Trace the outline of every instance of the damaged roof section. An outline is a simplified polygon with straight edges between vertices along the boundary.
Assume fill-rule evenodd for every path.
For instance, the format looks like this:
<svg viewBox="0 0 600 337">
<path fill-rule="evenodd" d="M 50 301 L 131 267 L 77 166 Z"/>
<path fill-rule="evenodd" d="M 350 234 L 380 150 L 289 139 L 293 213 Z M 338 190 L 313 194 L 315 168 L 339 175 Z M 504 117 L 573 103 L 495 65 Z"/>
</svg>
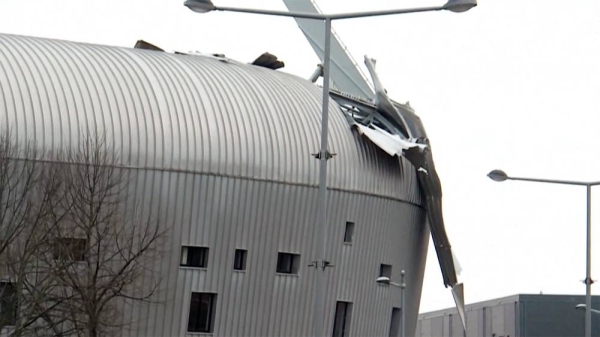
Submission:
<svg viewBox="0 0 600 337">
<path fill-rule="evenodd" d="M 251 63 L 253 65 L 263 67 L 274 70 L 280 69 L 284 67 L 285 63 L 277 58 L 278 57 L 268 52 L 262 54 Z M 150 50 L 154 51 L 165 52 L 165 50 L 153 44 L 143 40 L 138 40 L 134 46 L 135 49 L 139 49 Z M 222 54 L 205 54 L 196 52 L 190 53 L 186 53 L 175 51 L 174 54 L 185 55 L 195 55 L 210 56 L 219 59 L 223 61 L 230 61 Z"/>
<path fill-rule="evenodd" d="M 436 171 L 429 140 L 424 127 L 420 119 L 408 104 L 404 105 L 395 102 L 389 98 L 375 70 L 375 60 L 365 57 L 365 63 L 371 75 L 375 90 L 375 95 L 372 102 L 365 102 L 350 96 L 335 92 L 331 95 L 340 105 L 351 125 L 372 142 L 391 156 L 404 156 L 415 168 L 426 211 L 431 234 L 443 277 L 444 285 L 451 287 L 453 296 L 464 327 L 466 323 L 464 312 L 464 291 L 462 283 L 458 282 L 457 271 L 459 267 L 446 232 L 442 210 L 442 189 L 440 179 Z"/>
</svg>

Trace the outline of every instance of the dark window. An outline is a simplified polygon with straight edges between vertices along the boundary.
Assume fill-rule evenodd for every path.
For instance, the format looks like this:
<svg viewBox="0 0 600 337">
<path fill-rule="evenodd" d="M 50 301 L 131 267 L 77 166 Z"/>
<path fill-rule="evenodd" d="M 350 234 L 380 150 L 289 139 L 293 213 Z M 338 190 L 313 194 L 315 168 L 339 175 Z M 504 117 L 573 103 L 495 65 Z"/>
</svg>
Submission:
<svg viewBox="0 0 600 337">
<path fill-rule="evenodd" d="M 188 324 L 188 332 L 201 332 L 208 333 L 213 332 L 214 319 L 216 299 L 216 294 L 210 293 L 192 293 Z"/>
<path fill-rule="evenodd" d="M 246 268 L 246 259 L 247 251 L 245 250 L 240 249 L 236 249 L 235 253 L 234 264 L 234 270 L 245 270 Z"/>
<path fill-rule="evenodd" d="M 390 265 L 385 264 L 381 264 L 380 268 L 379 277 L 387 277 L 391 279 L 392 271 L 392 266 Z"/>
<path fill-rule="evenodd" d="M 14 284 L 7 282 L 0 282 L 0 327 L 5 326 L 10 326 L 15 325 L 17 316 L 17 301 L 16 290 Z"/>
<path fill-rule="evenodd" d="M 300 255 L 296 254 L 284 253 L 278 253 L 277 269 L 277 273 L 292 274 L 297 274 L 298 272 L 300 260 Z"/>
<path fill-rule="evenodd" d="M 85 255 L 87 248 L 87 243 L 86 239 L 80 238 L 61 238 L 56 241 L 54 247 L 53 256 L 55 260 L 83 261 L 85 259 Z"/>
<path fill-rule="evenodd" d="M 183 266 L 203 268 L 207 268 L 209 248 L 203 247 L 183 246 L 181 252 L 181 260 L 180 265 Z"/>
<path fill-rule="evenodd" d="M 349 243 L 353 242 L 353 238 L 354 232 L 355 223 L 351 222 L 346 222 L 345 230 L 344 235 L 344 242 Z"/>
<path fill-rule="evenodd" d="M 333 331 L 333 337 L 344 337 L 349 336 L 351 316 L 352 312 L 352 303 L 346 302 L 338 301 L 336 307 L 334 324 Z"/>
<path fill-rule="evenodd" d="M 393 308 L 392 311 L 391 321 L 389 333 L 389 337 L 396 337 L 400 336 L 401 322 L 401 309 L 399 308 Z"/>
</svg>

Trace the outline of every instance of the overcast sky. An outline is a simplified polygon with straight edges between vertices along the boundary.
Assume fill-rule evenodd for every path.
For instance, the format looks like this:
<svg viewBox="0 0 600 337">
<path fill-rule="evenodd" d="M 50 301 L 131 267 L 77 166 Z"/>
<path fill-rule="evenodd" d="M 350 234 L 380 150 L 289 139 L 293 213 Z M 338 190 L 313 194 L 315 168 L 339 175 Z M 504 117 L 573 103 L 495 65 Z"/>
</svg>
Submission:
<svg viewBox="0 0 600 337">
<path fill-rule="evenodd" d="M 520 293 L 584 294 L 585 260 L 585 188 L 520 182 L 493 183 L 485 176 L 491 169 L 500 168 L 515 176 L 581 180 L 600 180 L 600 110 L 597 105 L 600 94 L 600 2 L 593 0 L 481 0 L 478 7 L 464 14 L 440 12 L 334 22 L 333 27 L 360 64 L 365 54 L 377 59 L 377 69 L 391 97 L 402 102 L 409 100 L 424 122 L 433 145 L 434 157 L 443 184 L 445 217 L 449 236 L 463 268 L 461 279 L 465 284 L 467 303 Z M 184 8 L 181 1 L 151 0 L 0 0 L 0 32 L 131 47 L 141 38 L 168 50 L 224 53 L 230 58 L 250 62 L 265 51 L 275 54 L 286 63 L 285 71 L 308 78 L 319 61 L 293 20 L 233 13 L 196 14 Z M 324 13 L 440 5 L 444 0 L 316 0 Z M 444 287 L 434 251 L 430 246 L 423 291 L 421 312 L 453 306 L 452 294 Z M 600 204 L 593 202 L 595 248 L 591 274 L 600 280 L 600 223 Z M 216 4 L 285 10 L 281 0 L 214 0 Z M 592 294 L 600 294 L 598 284 Z"/>
</svg>

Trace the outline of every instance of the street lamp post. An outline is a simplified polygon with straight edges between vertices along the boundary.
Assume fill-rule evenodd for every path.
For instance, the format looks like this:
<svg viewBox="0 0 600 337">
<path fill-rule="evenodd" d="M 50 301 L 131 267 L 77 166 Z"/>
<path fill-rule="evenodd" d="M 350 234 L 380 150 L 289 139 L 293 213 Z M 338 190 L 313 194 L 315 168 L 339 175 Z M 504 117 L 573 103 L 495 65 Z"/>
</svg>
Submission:
<svg viewBox="0 0 600 337">
<path fill-rule="evenodd" d="M 405 270 L 401 270 L 401 283 L 399 284 L 391 281 L 389 277 L 383 276 L 376 279 L 376 282 L 381 284 L 392 285 L 400 288 L 400 302 L 401 308 L 400 306 L 401 314 L 400 318 L 401 332 L 400 337 L 405 337 L 405 331 L 406 333 L 405 326 L 405 299 L 404 292 L 406 287 L 405 278 L 405 274 L 406 274 Z"/>
<path fill-rule="evenodd" d="M 315 156 L 319 161 L 319 188 L 317 202 L 317 260 L 313 262 L 317 273 L 315 278 L 314 327 L 314 336 L 324 336 L 323 326 L 325 314 L 323 313 L 324 307 L 324 296 L 323 292 L 324 272 L 329 262 L 325 260 L 325 253 L 326 243 L 325 236 L 326 232 L 327 178 L 327 161 L 331 158 L 332 154 L 328 152 L 328 127 L 331 41 L 331 21 L 336 20 L 391 15 L 446 10 L 458 13 L 467 11 L 477 5 L 477 0 L 449 0 L 443 6 L 385 10 L 332 14 L 279 11 L 219 6 L 214 5 L 211 0 L 185 0 L 184 5 L 194 12 L 203 13 L 214 11 L 225 11 L 288 17 L 320 20 L 325 22 L 325 43 L 323 65 L 322 115 L 320 141 L 320 152 Z"/>
<path fill-rule="evenodd" d="M 587 220 L 586 243 L 586 276 L 584 282 L 586 285 L 586 307 L 591 308 L 592 297 L 591 296 L 591 286 L 593 282 L 591 275 L 591 190 L 592 186 L 600 185 L 600 181 L 587 182 L 560 180 L 555 180 L 532 178 L 521 178 L 508 176 L 504 171 L 498 170 L 493 170 L 488 175 L 489 178 L 497 182 L 502 182 L 508 180 L 524 181 L 546 183 L 569 185 L 582 186 L 586 186 L 587 206 Z M 591 316 L 592 310 L 586 310 L 585 315 L 585 337 L 591 337 Z"/>
</svg>

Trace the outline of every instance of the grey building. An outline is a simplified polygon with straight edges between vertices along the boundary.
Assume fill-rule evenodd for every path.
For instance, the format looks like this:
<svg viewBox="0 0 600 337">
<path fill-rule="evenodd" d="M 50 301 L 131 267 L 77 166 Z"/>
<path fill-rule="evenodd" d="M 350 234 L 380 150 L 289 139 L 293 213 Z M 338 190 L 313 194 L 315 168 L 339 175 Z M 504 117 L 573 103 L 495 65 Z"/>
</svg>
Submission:
<svg viewBox="0 0 600 337">
<path fill-rule="evenodd" d="M 131 202 L 147 213 L 153 213 L 170 226 L 164 257 L 154 263 L 163 281 L 155 304 L 135 304 L 121 317 L 128 327 L 123 336 L 306 336 L 312 334 L 314 269 L 308 265 L 314 260 L 318 162 L 311 154 L 318 151 L 322 93 L 320 88 L 300 77 L 211 55 L 179 55 L 147 50 L 130 49 L 0 34 L 0 124 L 21 140 L 31 140 L 47 149 L 68 149 L 81 141 L 85 130 L 104 133 L 117 152 L 132 184 Z M 387 336 L 390 330 L 397 331 L 400 296 L 398 288 L 374 282 L 381 275 L 398 281 L 402 269 L 407 271 L 406 332 L 412 336 L 416 324 L 429 235 L 415 168 L 402 157 L 390 156 L 357 133 L 347 120 L 347 112 L 334 99 L 330 100 L 330 151 L 337 154 L 330 162 L 327 237 L 327 258 L 334 266 L 326 274 L 325 323 L 329 333 L 341 336 Z"/>
<path fill-rule="evenodd" d="M 585 296 L 565 295 L 538 295 L 521 294 L 472 304 L 466 306 L 467 318 L 467 336 L 497 337 L 569 337 L 584 336 L 584 310 L 575 308 L 577 304 L 585 303 Z M 415 337 L 451 337 L 464 336 L 464 332 L 455 308 L 442 310 L 419 314 Z M 593 313 L 592 318 L 592 336 L 600 336 L 600 315 Z M 593 308 L 600 308 L 600 296 L 593 296 L 592 303 Z"/>
</svg>

